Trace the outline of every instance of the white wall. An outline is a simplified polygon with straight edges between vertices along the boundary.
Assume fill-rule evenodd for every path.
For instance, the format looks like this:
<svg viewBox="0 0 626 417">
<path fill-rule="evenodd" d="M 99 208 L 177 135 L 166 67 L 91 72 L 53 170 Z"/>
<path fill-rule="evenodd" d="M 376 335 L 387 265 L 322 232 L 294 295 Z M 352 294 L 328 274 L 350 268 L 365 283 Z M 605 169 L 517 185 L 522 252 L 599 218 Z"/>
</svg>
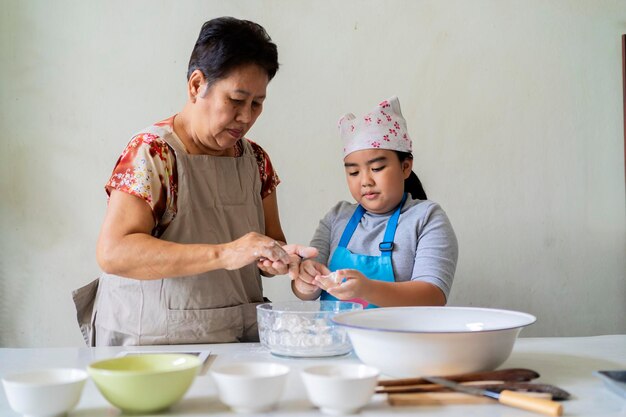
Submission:
<svg viewBox="0 0 626 417">
<path fill-rule="evenodd" d="M 183 106 L 187 59 L 204 20 L 228 14 L 262 23 L 279 46 L 281 69 L 269 88 L 265 111 L 249 135 L 269 151 L 283 181 L 278 192 L 284 230 L 291 242 L 308 242 L 319 219 L 337 199 L 348 199 L 335 123 L 344 112 L 363 113 L 387 96 L 399 95 L 415 145 L 415 166 L 431 198 L 442 205 L 451 218 L 460 242 L 460 258 L 450 304 L 518 309 L 537 315 L 539 320 L 521 335 L 588 335 L 626 332 L 626 232 L 620 35 L 626 32 L 626 2 L 620 0 L 442 1 L 287 1 L 78 1 L 4 1 L 0 17 L 1 148 L 0 157 L 0 346 L 80 346 L 70 291 L 96 277 L 95 244 L 106 203 L 103 187 L 118 156 L 133 132 L 174 113 Z M 265 280 L 268 295 L 275 300 L 292 298 L 286 277 Z"/>
</svg>

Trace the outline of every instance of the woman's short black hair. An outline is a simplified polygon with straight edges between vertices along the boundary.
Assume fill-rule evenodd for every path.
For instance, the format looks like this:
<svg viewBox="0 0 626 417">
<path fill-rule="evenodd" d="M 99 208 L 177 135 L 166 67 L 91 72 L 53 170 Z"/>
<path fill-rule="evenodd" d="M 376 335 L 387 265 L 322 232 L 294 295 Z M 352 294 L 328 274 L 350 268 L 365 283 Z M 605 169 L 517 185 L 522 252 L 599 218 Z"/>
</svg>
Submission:
<svg viewBox="0 0 626 417">
<path fill-rule="evenodd" d="M 413 199 L 427 200 L 427 196 L 425 191 L 420 180 L 417 176 L 413 170 L 409 177 L 405 180 L 404 185 L 404 192 L 409 193 Z M 400 162 L 402 162 L 408 159 L 412 160 L 414 156 L 410 153 L 406 152 L 395 151 L 399 158 Z"/>
<path fill-rule="evenodd" d="M 203 25 L 191 55 L 188 68 L 187 79 L 189 79 L 194 70 L 201 70 L 210 87 L 215 81 L 226 77 L 233 69 L 246 64 L 256 64 L 263 68 L 267 73 L 269 80 L 273 78 L 279 68 L 277 48 L 263 27 L 256 23 L 250 21 L 237 19 L 233 17 L 221 17 L 207 21 Z"/>
</svg>

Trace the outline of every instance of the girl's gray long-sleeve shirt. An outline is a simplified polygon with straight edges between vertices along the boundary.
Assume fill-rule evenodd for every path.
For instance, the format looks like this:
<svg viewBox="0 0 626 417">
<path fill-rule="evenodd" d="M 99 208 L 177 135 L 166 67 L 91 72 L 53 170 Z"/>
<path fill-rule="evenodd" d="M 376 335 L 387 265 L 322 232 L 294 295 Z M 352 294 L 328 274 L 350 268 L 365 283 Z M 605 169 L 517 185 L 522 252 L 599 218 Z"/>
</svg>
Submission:
<svg viewBox="0 0 626 417">
<path fill-rule="evenodd" d="M 418 280 L 434 284 L 442 290 L 447 299 L 452 285 L 458 257 L 458 242 L 451 224 L 446 214 L 438 204 L 429 200 L 414 200 L 409 197 L 402 209 L 394 240 L 394 248 L 392 254 L 392 263 L 396 282 Z M 342 234 L 357 205 L 342 201 L 332 208 L 319 223 L 310 245 L 320 250 L 316 261 L 327 265 L 339 243 Z M 379 243 L 383 241 L 387 223 L 394 211 L 384 214 L 365 213 L 346 248 L 353 253 L 380 257 Z"/>
</svg>

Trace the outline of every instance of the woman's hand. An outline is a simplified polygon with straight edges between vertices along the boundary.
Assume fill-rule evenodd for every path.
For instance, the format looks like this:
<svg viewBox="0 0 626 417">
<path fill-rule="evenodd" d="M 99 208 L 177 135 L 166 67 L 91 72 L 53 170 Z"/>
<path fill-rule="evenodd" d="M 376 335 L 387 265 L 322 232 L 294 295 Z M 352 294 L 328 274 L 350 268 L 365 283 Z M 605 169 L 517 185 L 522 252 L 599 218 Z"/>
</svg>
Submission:
<svg viewBox="0 0 626 417">
<path fill-rule="evenodd" d="M 257 263 L 258 268 L 266 274 L 266 276 L 289 274 L 292 280 L 296 278 L 299 272 L 300 264 L 303 258 L 308 258 L 317 256 L 318 252 L 316 248 L 294 244 L 282 245 L 283 250 L 289 255 L 289 263 L 286 264 L 282 261 L 271 261 L 265 258 L 261 259 Z"/>
<path fill-rule="evenodd" d="M 231 270 L 235 270 L 254 262 L 263 259 L 272 264 L 279 262 L 287 266 L 292 260 L 290 256 L 277 241 L 264 235 L 254 232 L 250 232 L 235 241 L 223 244 L 222 256 L 225 264 L 225 269 Z"/>
<path fill-rule="evenodd" d="M 358 270 L 348 269 L 344 269 L 335 271 L 338 277 L 339 285 L 330 285 L 327 278 L 325 279 L 320 276 L 315 276 L 315 283 L 331 295 L 340 300 L 348 300 L 358 298 L 368 300 L 368 295 L 372 286 L 372 281 L 360 272 Z"/>
</svg>

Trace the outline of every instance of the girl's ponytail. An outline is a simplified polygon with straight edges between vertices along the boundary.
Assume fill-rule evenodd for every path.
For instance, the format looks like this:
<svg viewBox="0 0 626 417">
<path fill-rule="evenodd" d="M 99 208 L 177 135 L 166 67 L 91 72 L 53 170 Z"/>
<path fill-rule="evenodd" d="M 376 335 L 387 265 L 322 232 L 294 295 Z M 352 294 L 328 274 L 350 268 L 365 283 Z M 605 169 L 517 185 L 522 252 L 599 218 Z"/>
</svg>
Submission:
<svg viewBox="0 0 626 417">
<path fill-rule="evenodd" d="M 415 173 L 412 170 L 410 175 L 404 182 L 404 191 L 410 194 L 413 199 L 427 200 L 427 196 L 421 182 Z M 395 151 L 399 158 L 400 162 L 402 162 L 408 159 L 413 159 L 413 155 L 407 152 Z"/>
<path fill-rule="evenodd" d="M 411 171 L 410 176 L 405 180 L 404 185 L 404 191 L 410 194 L 413 199 L 427 200 L 427 197 L 422 185 L 421 182 L 415 173 L 415 172 Z"/>
</svg>

